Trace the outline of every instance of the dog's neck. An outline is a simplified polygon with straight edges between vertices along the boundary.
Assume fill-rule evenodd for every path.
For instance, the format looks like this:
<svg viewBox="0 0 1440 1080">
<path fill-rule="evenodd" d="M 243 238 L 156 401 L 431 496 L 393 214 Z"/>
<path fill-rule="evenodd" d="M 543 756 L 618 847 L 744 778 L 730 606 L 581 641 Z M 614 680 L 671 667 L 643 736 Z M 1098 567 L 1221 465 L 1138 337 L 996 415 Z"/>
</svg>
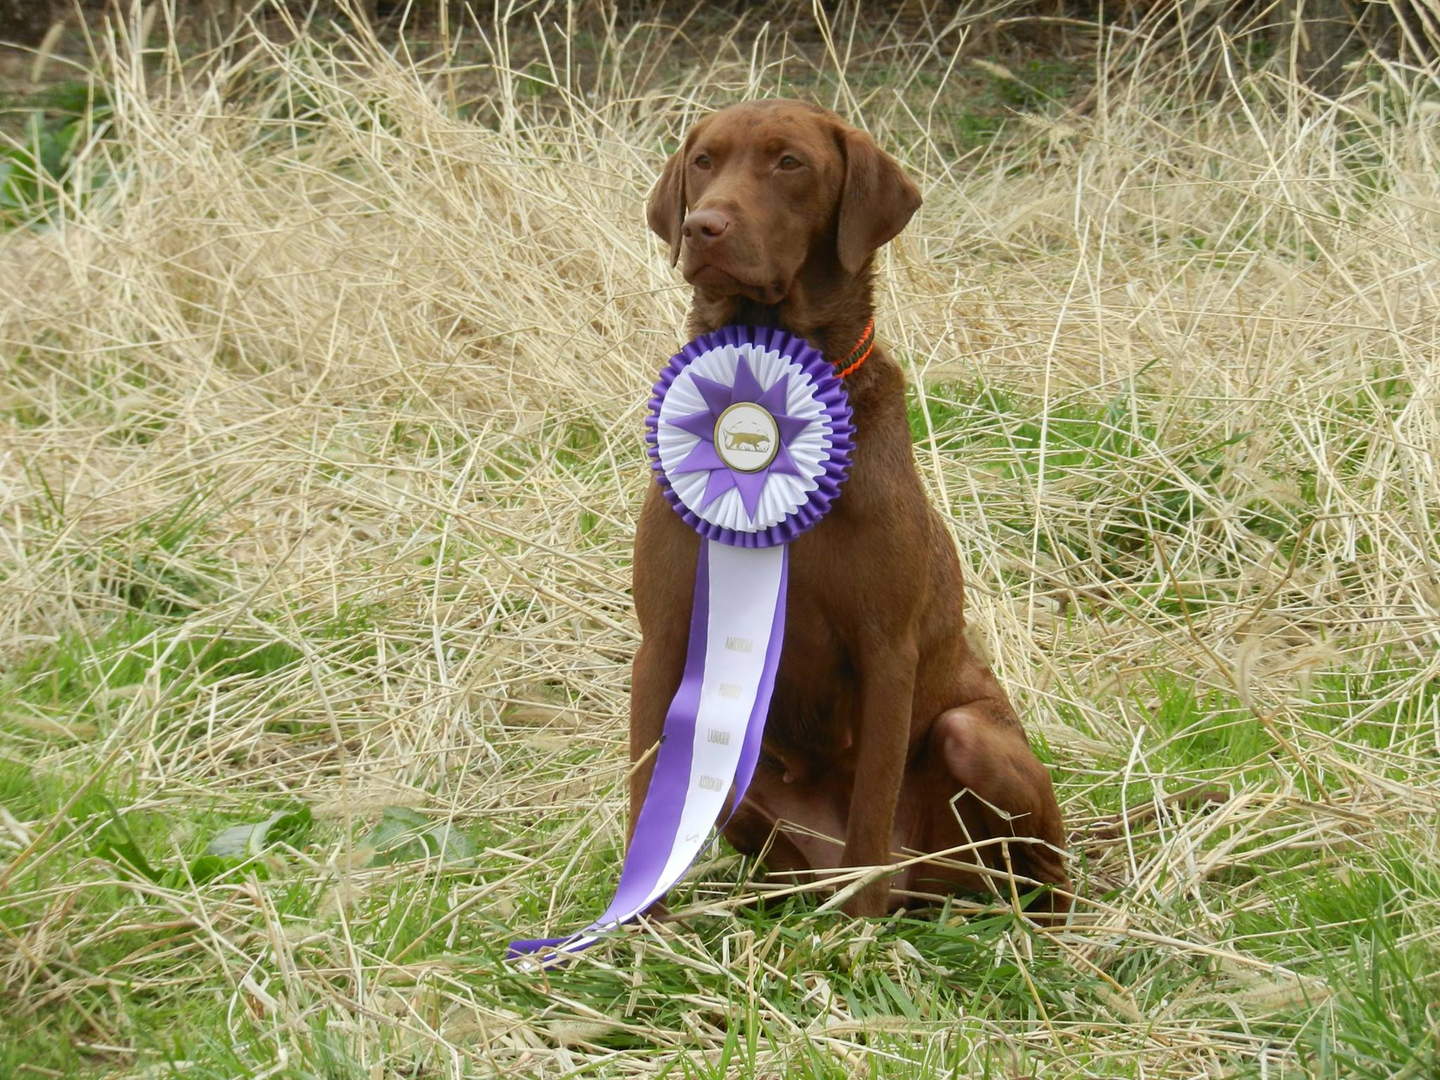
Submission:
<svg viewBox="0 0 1440 1080">
<path fill-rule="evenodd" d="M 741 296 L 708 296 L 697 291 L 694 296 L 689 321 L 691 336 L 698 336 L 728 325 L 749 325 L 781 328 L 803 338 L 818 348 L 833 365 L 842 361 L 852 352 L 873 314 L 871 270 L 869 261 L 856 275 L 837 268 L 805 268 L 785 297 L 778 304 L 766 304 Z M 846 379 L 846 384 L 854 389 L 869 379 L 870 360 Z"/>
</svg>

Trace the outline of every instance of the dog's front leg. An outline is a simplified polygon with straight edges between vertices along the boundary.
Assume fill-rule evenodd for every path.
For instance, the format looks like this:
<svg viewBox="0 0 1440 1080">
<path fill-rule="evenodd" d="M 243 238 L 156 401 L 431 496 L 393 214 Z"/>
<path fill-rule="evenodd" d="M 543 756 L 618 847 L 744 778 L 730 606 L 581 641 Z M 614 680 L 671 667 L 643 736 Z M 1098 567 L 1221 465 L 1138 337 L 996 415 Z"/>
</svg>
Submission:
<svg viewBox="0 0 1440 1080">
<path fill-rule="evenodd" d="M 846 866 L 876 866 L 891 863 L 893 827 L 904 775 L 911 724 L 918 649 L 912 638 L 872 643 L 859 664 L 860 706 L 858 724 L 857 766 L 850 802 L 842 864 Z M 843 905 L 843 911 L 853 916 L 880 916 L 888 909 L 889 877 L 883 877 L 866 885 Z"/>
</svg>

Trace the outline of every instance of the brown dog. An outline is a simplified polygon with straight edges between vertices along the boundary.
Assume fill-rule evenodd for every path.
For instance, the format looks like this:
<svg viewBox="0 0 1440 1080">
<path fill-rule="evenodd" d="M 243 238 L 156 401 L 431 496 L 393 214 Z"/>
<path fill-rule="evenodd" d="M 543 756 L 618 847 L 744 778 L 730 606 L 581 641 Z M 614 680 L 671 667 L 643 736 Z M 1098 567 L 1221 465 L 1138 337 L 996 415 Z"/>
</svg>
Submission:
<svg viewBox="0 0 1440 1080">
<path fill-rule="evenodd" d="M 985 662 L 966 640 L 961 569 L 941 517 L 927 504 L 913 458 L 900 369 L 878 346 L 845 379 L 857 434 L 851 474 L 830 514 L 791 547 L 785 638 L 761 758 L 748 793 L 723 834 L 741 852 L 765 855 L 775 871 L 885 865 L 904 850 L 929 853 L 994 839 L 960 858 L 1067 888 L 1061 817 L 1047 772 L 1032 753 L 1014 710 Z M 872 314 L 872 254 L 901 231 L 922 202 L 915 186 L 870 138 L 826 110 L 796 102 L 764 101 L 733 106 L 701 119 L 666 165 L 648 203 L 648 225 L 668 243 L 694 293 L 689 329 L 695 336 L 731 324 L 778 326 L 810 341 L 841 369 L 854 363 Z M 655 745 L 684 668 L 699 541 L 652 483 L 637 528 L 632 589 L 643 638 L 633 664 L 630 728 L 632 762 Z M 899 887 L 928 894 L 990 888 L 984 876 L 939 859 L 896 874 Z M 890 882 L 883 877 L 854 894 L 844 908 L 853 915 L 882 915 L 890 905 Z M 631 829 L 650 779 L 648 761 L 631 780 Z"/>
</svg>

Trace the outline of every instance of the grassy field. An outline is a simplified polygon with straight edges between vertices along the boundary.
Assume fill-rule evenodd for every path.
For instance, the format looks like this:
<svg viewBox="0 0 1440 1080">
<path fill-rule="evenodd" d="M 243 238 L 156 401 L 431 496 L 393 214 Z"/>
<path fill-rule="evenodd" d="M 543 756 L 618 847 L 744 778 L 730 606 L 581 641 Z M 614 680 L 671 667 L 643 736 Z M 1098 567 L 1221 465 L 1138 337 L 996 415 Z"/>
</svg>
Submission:
<svg viewBox="0 0 1440 1080">
<path fill-rule="evenodd" d="M 176 46 L 163 15 L 95 35 L 94 75 L 54 90 L 0 167 L 0 1044 L 0 1077 L 431 1078 L 484 1077 L 1434 1077 L 1440 1067 L 1440 90 L 1436 73 L 1373 60 L 1340 102 L 1311 98 L 1270 56 L 1214 33 L 1177 40 L 1070 28 L 1065 53 L 978 50 L 966 24 L 903 34 L 870 24 L 637 27 L 567 24 L 564 9 L 451 29 L 459 44 L 398 50 L 362 37 L 249 35 L 208 54 Z M 826 886 L 794 894 L 722 846 L 711 850 L 673 899 L 676 920 L 634 928 L 567 970 L 525 975 L 501 962 L 507 940 L 578 928 L 607 901 L 621 857 L 628 662 L 638 639 L 627 593 L 632 526 L 647 480 L 640 425 L 649 382 L 680 340 L 687 294 L 642 220 L 643 197 L 684 126 L 707 107 L 769 93 L 804 94 L 866 124 L 922 182 L 926 207 L 881 260 L 879 333 L 909 374 L 915 455 L 968 568 L 971 613 L 1057 782 L 1084 901 L 1067 928 L 1038 928 L 986 896 L 869 923 L 818 911 Z"/>
</svg>

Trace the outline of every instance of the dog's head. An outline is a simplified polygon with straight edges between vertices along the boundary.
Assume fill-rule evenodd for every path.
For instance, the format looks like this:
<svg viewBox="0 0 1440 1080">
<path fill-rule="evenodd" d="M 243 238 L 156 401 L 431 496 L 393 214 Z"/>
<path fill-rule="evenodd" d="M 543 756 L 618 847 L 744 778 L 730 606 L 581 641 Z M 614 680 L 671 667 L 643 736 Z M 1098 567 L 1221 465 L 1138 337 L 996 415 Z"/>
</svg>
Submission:
<svg viewBox="0 0 1440 1080">
<path fill-rule="evenodd" d="M 680 149 L 668 160 L 646 207 L 649 227 L 667 242 L 687 281 L 703 296 L 743 296 L 768 305 L 782 302 L 807 264 L 819 263 L 855 276 L 863 270 L 873 252 L 901 231 L 922 202 L 917 188 L 871 138 L 827 110 L 799 102 L 772 100 L 739 104 L 705 116 L 689 131 Z"/>
</svg>

